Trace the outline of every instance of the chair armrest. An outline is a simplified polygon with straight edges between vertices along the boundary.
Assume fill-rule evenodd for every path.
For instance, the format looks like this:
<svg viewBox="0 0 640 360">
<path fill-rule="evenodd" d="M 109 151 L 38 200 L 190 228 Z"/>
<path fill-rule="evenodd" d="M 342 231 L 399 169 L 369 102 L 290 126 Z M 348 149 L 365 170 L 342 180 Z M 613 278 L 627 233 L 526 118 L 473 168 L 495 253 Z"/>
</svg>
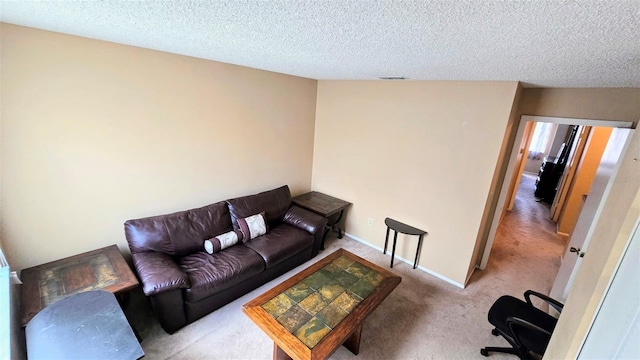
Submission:
<svg viewBox="0 0 640 360">
<path fill-rule="evenodd" d="M 327 223 L 327 219 L 319 215 L 295 205 L 292 205 L 285 215 L 283 221 L 288 224 L 304 230 L 312 234 L 320 233 L 324 232 L 324 228 Z"/>
<path fill-rule="evenodd" d="M 526 301 L 529 305 L 533 307 L 533 305 L 530 298 L 531 296 L 532 295 L 537 297 L 548 303 L 551 306 L 557 311 L 558 311 L 560 314 L 562 310 L 564 305 L 558 301 L 549 297 L 545 295 L 532 290 L 527 290 L 524 294 Z"/>
<path fill-rule="evenodd" d="M 542 345 L 545 349 L 552 334 L 551 332 L 520 318 L 514 317 L 509 317 L 506 319 L 506 323 L 512 336 L 513 336 L 515 341 L 522 346 L 524 340 L 520 336 L 520 330 L 517 328 L 522 328 L 527 329 L 534 332 L 542 335 L 546 335 L 547 339 L 547 343 Z"/>
<path fill-rule="evenodd" d="M 133 263 L 143 287 L 143 292 L 148 296 L 155 295 L 170 290 L 191 287 L 187 275 L 183 272 L 169 255 L 163 253 L 152 251 L 147 251 L 132 254 Z"/>
</svg>

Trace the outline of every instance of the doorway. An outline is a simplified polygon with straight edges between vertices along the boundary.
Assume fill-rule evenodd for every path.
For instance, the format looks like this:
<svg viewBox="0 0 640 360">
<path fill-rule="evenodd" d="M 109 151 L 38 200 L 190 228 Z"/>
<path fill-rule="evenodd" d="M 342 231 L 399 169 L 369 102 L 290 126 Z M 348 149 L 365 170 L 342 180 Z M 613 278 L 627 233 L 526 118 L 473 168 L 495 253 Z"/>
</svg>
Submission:
<svg viewBox="0 0 640 360">
<path fill-rule="evenodd" d="M 531 136 L 532 132 L 531 125 L 527 125 L 528 123 L 545 122 L 562 125 L 600 126 L 614 128 L 631 128 L 633 123 L 627 122 L 584 119 L 541 117 L 535 116 L 522 116 L 516 136 L 515 143 L 512 149 L 509 164 L 507 168 L 507 174 L 512 174 L 512 176 L 506 175 L 499 198 L 499 202 L 490 227 L 489 234 L 479 268 L 484 270 L 488 261 L 499 224 L 503 217 L 504 209 L 508 208 L 509 202 L 507 201 L 509 189 L 513 189 L 520 181 L 520 175 L 524 169 L 523 143 L 527 145 L 527 136 Z M 529 130 L 529 134 L 525 133 Z"/>
</svg>

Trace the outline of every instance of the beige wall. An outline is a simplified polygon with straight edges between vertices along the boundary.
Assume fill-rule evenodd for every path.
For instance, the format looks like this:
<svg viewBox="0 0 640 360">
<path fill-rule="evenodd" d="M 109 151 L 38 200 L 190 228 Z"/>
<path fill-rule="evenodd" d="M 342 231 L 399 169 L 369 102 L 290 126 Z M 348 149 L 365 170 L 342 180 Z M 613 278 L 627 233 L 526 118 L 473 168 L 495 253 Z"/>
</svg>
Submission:
<svg viewBox="0 0 640 360">
<path fill-rule="evenodd" d="M 123 222 L 128 219 L 182 210 L 287 184 L 295 194 L 310 190 L 317 81 L 138 48 L 10 25 L 1 24 L 2 98 L 1 102 L 2 238 L 15 268 L 23 268 L 115 243 L 124 251 L 128 251 L 123 230 Z"/>
<path fill-rule="evenodd" d="M 428 231 L 420 257 L 419 265 L 460 284 L 464 284 L 498 156 L 518 86 L 518 82 L 433 82 L 319 81 L 318 90 L 312 188 L 353 202 L 346 219 L 346 232 L 379 247 L 383 247 L 385 231 L 384 218 L 390 217 Z M 397 254 L 407 259 L 414 259 L 416 247 L 416 237 L 399 236 Z M 367 225 L 371 216 L 373 224 Z"/>
<path fill-rule="evenodd" d="M 479 229 L 474 246 L 472 258 L 468 266 L 466 281 L 468 282 L 475 269 L 479 267 L 487 239 L 492 230 L 491 224 L 494 217 L 498 213 L 496 210 L 499 206 L 500 201 L 504 202 L 504 199 L 499 196 L 502 185 L 502 180 L 506 176 L 507 166 L 510 159 L 508 155 L 514 146 L 514 139 L 508 136 L 512 132 L 516 130 L 518 122 L 516 121 L 518 106 L 523 89 L 521 84 L 518 83 L 516 93 L 511 106 L 511 110 L 507 124 L 504 133 L 499 153 L 494 168 L 490 189 L 488 193 Z"/>
<path fill-rule="evenodd" d="M 636 122 L 640 119 L 640 88 L 572 88 L 550 89 L 526 88 L 523 92 L 519 107 L 519 114 L 524 115 L 529 115 L 591 119 L 627 121 Z"/>
</svg>

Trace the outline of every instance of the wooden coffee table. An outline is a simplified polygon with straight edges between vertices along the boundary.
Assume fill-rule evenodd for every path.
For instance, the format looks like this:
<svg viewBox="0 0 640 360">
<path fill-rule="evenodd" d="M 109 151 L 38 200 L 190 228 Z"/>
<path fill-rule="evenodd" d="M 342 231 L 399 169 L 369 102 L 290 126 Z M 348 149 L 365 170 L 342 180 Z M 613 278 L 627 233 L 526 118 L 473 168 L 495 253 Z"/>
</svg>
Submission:
<svg viewBox="0 0 640 360">
<path fill-rule="evenodd" d="M 343 249 L 339 249 L 286 281 L 261 295 L 243 306 L 244 313 L 266 333 L 274 342 L 273 359 L 326 359 L 341 345 L 358 355 L 363 322 L 382 302 L 401 281 L 401 277 Z"/>
<path fill-rule="evenodd" d="M 70 295 L 92 290 L 102 289 L 117 295 L 122 294 L 138 286 L 138 281 L 115 244 L 103 248 L 22 270 L 21 275 L 23 283 L 21 290 L 22 312 L 21 322 L 24 327 L 41 309 L 55 302 Z"/>
</svg>

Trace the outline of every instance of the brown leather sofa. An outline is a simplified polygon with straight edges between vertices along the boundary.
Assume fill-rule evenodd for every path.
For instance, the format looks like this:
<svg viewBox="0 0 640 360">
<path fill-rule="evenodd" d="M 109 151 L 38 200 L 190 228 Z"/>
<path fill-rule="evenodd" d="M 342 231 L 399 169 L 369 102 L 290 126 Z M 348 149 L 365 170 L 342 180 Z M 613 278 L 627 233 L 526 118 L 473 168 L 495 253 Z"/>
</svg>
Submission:
<svg viewBox="0 0 640 360">
<path fill-rule="evenodd" d="M 279 188 L 253 195 L 236 198 L 195 209 L 163 215 L 125 221 L 124 227 L 135 269 L 157 317 L 164 330 L 171 333 L 217 309 L 263 284 L 314 257 L 319 251 L 326 219 L 292 204 L 289 187 L 285 185 Z M 250 216 L 264 211 L 268 230 L 266 234 L 211 254 L 204 251 L 203 244 L 205 240 L 238 228 L 236 219 Z"/>
</svg>

